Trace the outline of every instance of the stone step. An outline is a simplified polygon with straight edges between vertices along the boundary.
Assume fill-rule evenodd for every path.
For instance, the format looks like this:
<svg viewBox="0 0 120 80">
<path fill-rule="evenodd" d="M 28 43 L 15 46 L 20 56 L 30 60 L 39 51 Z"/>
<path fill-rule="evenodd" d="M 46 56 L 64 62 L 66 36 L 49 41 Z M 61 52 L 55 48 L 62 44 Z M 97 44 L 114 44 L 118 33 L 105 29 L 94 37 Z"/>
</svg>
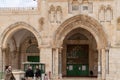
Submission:
<svg viewBox="0 0 120 80">
<path fill-rule="evenodd" d="M 64 78 L 61 80 L 99 80 L 96 78 Z"/>
</svg>

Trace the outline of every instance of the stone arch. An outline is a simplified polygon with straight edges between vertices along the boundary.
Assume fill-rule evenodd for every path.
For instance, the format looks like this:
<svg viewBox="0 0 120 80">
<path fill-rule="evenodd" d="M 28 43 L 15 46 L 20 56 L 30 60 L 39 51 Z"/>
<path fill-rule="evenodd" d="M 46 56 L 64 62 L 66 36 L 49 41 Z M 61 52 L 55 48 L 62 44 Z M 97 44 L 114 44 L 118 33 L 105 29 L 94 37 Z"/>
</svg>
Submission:
<svg viewBox="0 0 120 80">
<path fill-rule="evenodd" d="M 32 42 L 31 44 L 27 43 L 29 41 L 27 40 L 31 38 L 29 37 L 27 37 L 22 43 L 20 46 L 21 46 L 21 51 L 22 53 L 26 53 L 27 48 L 34 45 L 38 45 L 38 44 L 37 40 L 33 37 Z M 39 48 L 38 47 L 38 49 L 39 49 Z"/>
<path fill-rule="evenodd" d="M 108 42 L 107 37 L 103 29 L 102 30 L 102 25 L 96 20 L 95 19 L 90 17 L 86 15 L 84 15 L 80 14 L 82 15 L 77 15 L 68 19 L 60 25 L 58 29 L 57 29 L 55 33 L 54 40 L 53 39 L 54 43 L 54 46 L 59 47 L 61 47 L 63 43 L 63 41 L 67 34 L 71 31 L 75 29 L 80 27 L 81 28 L 85 29 L 91 33 L 94 37 L 96 41 L 97 45 L 97 47 L 98 49 L 105 48 L 108 46 Z"/>
<path fill-rule="evenodd" d="M 38 45 L 39 47 L 42 41 L 38 31 L 32 26 L 27 23 L 23 22 L 17 22 L 13 24 L 11 24 L 11 25 L 6 28 L 8 29 L 5 29 L 1 36 L 2 36 L 0 39 L 1 42 L 0 43 L 2 48 L 6 48 L 8 38 L 13 34 L 15 33 L 13 32 L 17 32 L 16 31 L 21 29 L 25 29 L 29 31 L 34 34 L 38 42 Z"/>
</svg>

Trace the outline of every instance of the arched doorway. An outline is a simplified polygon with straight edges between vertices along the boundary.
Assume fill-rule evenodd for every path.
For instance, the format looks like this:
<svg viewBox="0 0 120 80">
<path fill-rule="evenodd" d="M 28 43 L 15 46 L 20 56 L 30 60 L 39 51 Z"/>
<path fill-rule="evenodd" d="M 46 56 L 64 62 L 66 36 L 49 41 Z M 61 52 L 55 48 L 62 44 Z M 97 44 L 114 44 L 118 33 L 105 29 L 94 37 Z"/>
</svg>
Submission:
<svg viewBox="0 0 120 80">
<path fill-rule="evenodd" d="M 2 61 L 3 68 L 3 70 L 5 66 L 10 65 L 14 68 L 12 69 L 23 69 L 23 64 L 21 63 L 25 62 L 29 62 L 27 61 L 33 62 L 37 61 L 38 63 L 40 60 L 40 52 L 38 46 L 39 48 L 39 45 L 41 42 L 39 38 L 40 38 L 38 32 L 31 26 L 23 22 L 20 22 L 16 23 L 12 25 L 10 25 L 8 29 L 5 30 L 2 37 L 1 38 L 1 43 L 3 51 L 2 50 L 3 58 L 3 63 Z"/>
<path fill-rule="evenodd" d="M 58 59 L 61 65 L 59 65 L 59 72 L 57 73 L 61 73 L 64 76 L 70 76 L 68 75 L 77 76 L 90 76 L 90 71 L 93 71 L 93 76 L 97 76 L 98 74 L 102 75 L 103 80 L 105 77 L 105 57 L 100 58 L 100 54 L 101 56 L 105 56 L 105 49 L 107 48 L 108 44 L 107 36 L 106 35 L 103 29 L 102 30 L 102 25 L 96 20 L 95 19 L 90 17 L 86 15 L 77 15 L 75 16 L 70 18 L 61 24 L 59 28 L 56 31 L 54 38 L 54 46 L 56 46 L 56 50 L 58 47 L 61 51 L 61 47 L 62 47 L 62 51 L 59 52 L 60 55 L 64 54 L 64 55 L 59 57 L 59 59 Z M 86 62 L 86 65 L 81 65 L 81 67 L 78 67 L 78 70 L 83 70 L 83 71 L 88 70 L 85 73 L 87 74 L 84 74 L 84 72 L 80 75 L 76 74 L 77 75 L 69 74 L 67 71 L 67 69 L 73 70 L 75 66 L 67 65 L 67 62 L 70 61 L 70 63 L 74 62 L 74 58 L 72 61 L 70 57 L 66 58 L 67 54 L 68 53 L 72 52 L 71 50 L 73 49 L 74 52 L 74 49 L 77 53 L 77 51 L 75 47 L 78 47 L 78 51 L 82 52 L 82 49 L 80 48 L 83 48 L 83 53 L 87 53 L 85 59 L 86 57 L 86 61 L 83 60 L 84 63 L 81 64 L 85 64 Z M 93 64 L 92 61 L 92 55 L 96 61 Z M 75 63 L 80 63 L 80 59 L 76 59 Z M 69 41 L 72 45 L 67 44 Z M 76 40 L 75 44 L 74 42 L 74 39 Z M 81 53 L 81 55 L 85 56 L 85 55 Z M 84 57 L 78 56 L 79 57 L 83 58 Z M 63 56 L 65 57 L 63 60 Z M 70 40 L 73 39 L 73 41 Z M 81 42 L 82 40 L 84 41 L 82 42 Z M 84 42 L 85 39 L 86 42 Z M 68 45 L 66 46 L 65 46 L 66 44 Z M 76 73 L 77 71 L 77 70 L 75 71 Z M 75 56 L 74 53 L 73 55 Z M 77 38 L 78 36 L 78 40 Z M 88 52 L 85 52 L 86 51 Z"/>
<path fill-rule="evenodd" d="M 89 76 L 97 76 L 98 70 L 97 72 L 98 68 L 98 60 L 97 45 L 95 40 L 92 34 L 86 30 L 82 28 L 77 28 L 68 33 L 63 42 L 62 58 L 62 75 L 64 76 L 77 77 L 86 76 L 84 77 Z"/>
<path fill-rule="evenodd" d="M 27 31 L 25 32 L 26 36 L 25 34 L 23 39 L 22 37 L 22 41 L 24 42 L 21 42 L 20 47 L 20 54 L 19 52 L 20 55 L 20 59 L 21 57 L 20 62 L 19 60 L 19 65 L 21 65 L 22 70 L 23 68 L 23 64 L 20 64 L 20 63 L 27 62 L 40 62 L 40 51 L 38 45 L 38 43 L 34 35 L 35 34 L 30 33 L 32 32 Z M 22 31 L 21 31 L 22 33 L 24 32 Z"/>
<path fill-rule="evenodd" d="M 38 43 L 34 35 L 29 31 L 25 29 L 21 29 L 17 31 L 8 38 L 7 42 L 7 46 L 5 56 L 5 66 L 11 65 L 13 69 L 23 69 L 23 62 L 39 62 L 40 58 L 39 57 L 39 52 L 40 52 L 38 48 Z"/>
</svg>

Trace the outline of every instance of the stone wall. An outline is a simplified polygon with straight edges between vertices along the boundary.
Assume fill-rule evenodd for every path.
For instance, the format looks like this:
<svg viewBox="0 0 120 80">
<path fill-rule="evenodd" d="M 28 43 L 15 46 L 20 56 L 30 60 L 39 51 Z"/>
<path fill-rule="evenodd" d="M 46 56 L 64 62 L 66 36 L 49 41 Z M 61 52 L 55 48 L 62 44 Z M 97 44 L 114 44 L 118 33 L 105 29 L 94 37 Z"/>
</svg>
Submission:
<svg viewBox="0 0 120 80">
<path fill-rule="evenodd" d="M 119 13 L 120 5 L 120 1 L 118 0 L 104 0 L 106 1 L 95 0 L 89 2 L 93 4 L 92 10 L 93 11 L 89 13 L 89 11 L 83 12 L 75 11 L 71 12 L 69 12 L 69 10 L 71 11 L 71 7 L 72 5 L 76 5 L 79 3 L 75 4 L 72 4 L 72 2 L 68 3 L 67 0 L 39 0 L 38 2 L 39 4 L 38 9 L 34 11 L 22 11 L 22 12 L 18 10 L 19 11 L 0 11 L 0 49 L 0 55 L 2 56 L 5 54 L 2 52 L 5 47 L 6 49 L 6 42 L 3 40 L 7 40 L 6 35 L 7 37 L 11 36 L 14 31 L 16 31 L 20 29 L 21 28 L 16 28 L 16 25 L 13 25 L 20 22 L 21 22 L 25 23 L 31 26 L 29 29 L 29 26 L 25 27 L 21 27 L 29 30 L 33 33 L 40 36 L 36 36 L 38 40 L 39 44 L 38 42 L 39 47 L 41 50 L 40 54 L 41 56 L 41 62 L 45 63 L 46 65 L 46 71 L 48 72 L 52 70 L 52 48 L 58 47 L 62 47 L 60 46 L 56 46 L 56 44 L 54 44 L 54 38 L 56 34 L 56 30 L 58 29 L 62 29 L 60 25 L 72 17 L 80 14 L 84 16 L 83 17 L 86 15 L 96 20 L 101 26 L 102 27 L 97 30 L 101 29 L 105 32 L 108 43 L 108 46 L 104 47 L 105 48 L 110 48 L 109 51 L 109 74 L 105 73 L 107 74 L 105 75 L 107 80 L 116 80 L 120 78 L 119 75 L 120 73 L 119 68 L 120 66 L 119 55 L 120 57 L 119 52 L 120 48 L 119 47 L 119 39 L 120 41 L 119 32 L 119 23 L 118 19 L 120 15 Z M 0 64 L 3 64 L 4 60 L 3 57 L 0 57 Z M 1 71 L 2 69 L 4 66 L 0 66 Z M 13 27 L 12 28 L 14 29 L 11 29 L 11 25 L 15 26 Z M 65 37 L 63 35 L 61 40 Z M 88 4 L 84 4 L 87 6 L 88 6 Z M 96 28 L 97 26 L 93 24 Z M 21 25 L 20 23 L 18 26 Z M 111 13 L 109 13 L 110 10 Z M 103 16 L 105 17 L 100 17 Z M 25 26 L 27 25 L 22 25 Z M 35 32 L 34 30 L 35 28 Z"/>
<path fill-rule="evenodd" d="M 119 52 L 120 48 L 112 47 L 114 48 L 110 48 L 109 57 L 109 72 L 110 73 L 106 74 L 106 79 L 109 80 L 118 80 L 120 77 L 120 70 L 119 69 L 120 65 L 119 56 L 120 56 Z"/>
</svg>

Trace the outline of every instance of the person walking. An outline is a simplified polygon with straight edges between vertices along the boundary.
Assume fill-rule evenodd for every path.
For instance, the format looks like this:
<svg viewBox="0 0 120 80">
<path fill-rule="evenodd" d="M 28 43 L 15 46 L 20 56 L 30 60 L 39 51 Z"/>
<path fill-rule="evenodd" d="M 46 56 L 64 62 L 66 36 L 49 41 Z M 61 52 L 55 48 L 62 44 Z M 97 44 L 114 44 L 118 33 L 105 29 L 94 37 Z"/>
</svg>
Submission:
<svg viewBox="0 0 120 80">
<path fill-rule="evenodd" d="M 31 66 L 29 66 L 25 73 L 25 76 L 26 80 L 33 80 L 34 74 L 34 73 Z"/>
<path fill-rule="evenodd" d="M 12 67 L 11 66 L 7 66 L 5 70 L 5 80 L 16 80 L 12 72 Z"/>
<path fill-rule="evenodd" d="M 35 74 L 36 80 L 40 80 L 41 76 L 41 69 L 40 71 L 39 66 L 36 66 Z"/>
<path fill-rule="evenodd" d="M 48 80 L 48 75 L 46 74 L 45 73 L 44 80 Z"/>
</svg>

